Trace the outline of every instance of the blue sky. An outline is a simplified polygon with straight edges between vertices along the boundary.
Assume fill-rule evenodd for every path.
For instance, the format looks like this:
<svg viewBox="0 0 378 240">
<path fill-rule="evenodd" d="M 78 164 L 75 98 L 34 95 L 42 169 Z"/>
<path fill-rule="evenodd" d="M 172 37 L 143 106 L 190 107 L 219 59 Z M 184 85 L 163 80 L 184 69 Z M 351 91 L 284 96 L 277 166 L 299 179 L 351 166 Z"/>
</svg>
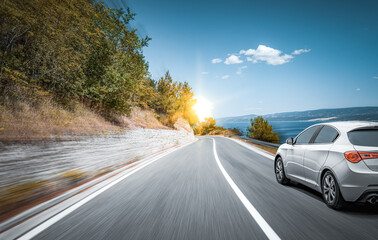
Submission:
<svg viewBox="0 0 378 240">
<path fill-rule="evenodd" d="M 269 0 L 251 1 L 202 1 L 106 0 L 107 5 L 118 8 L 128 6 L 138 15 L 133 23 L 142 36 L 147 35 L 153 38 L 144 52 L 154 79 L 160 78 L 168 69 L 176 81 L 188 81 L 193 88 L 195 95 L 208 99 L 213 105 L 213 116 L 219 117 L 317 109 L 362 106 L 378 106 L 378 0 L 368 1 L 308 1 L 304 0 L 296 1 Z"/>
</svg>

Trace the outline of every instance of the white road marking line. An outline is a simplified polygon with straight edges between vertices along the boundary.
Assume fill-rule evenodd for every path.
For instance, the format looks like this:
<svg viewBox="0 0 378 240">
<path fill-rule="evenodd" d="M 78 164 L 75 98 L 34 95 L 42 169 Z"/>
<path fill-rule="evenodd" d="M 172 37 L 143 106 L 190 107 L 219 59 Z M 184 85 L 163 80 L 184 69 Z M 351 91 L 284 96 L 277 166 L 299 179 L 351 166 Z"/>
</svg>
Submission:
<svg viewBox="0 0 378 240">
<path fill-rule="evenodd" d="M 238 197 L 247 209 L 256 222 L 260 227 L 268 238 L 268 239 L 273 240 L 280 240 L 280 238 L 254 207 L 245 196 L 231 178 L 226 171 L 222 165 L 218 157 L 216 149 L 216 143 L 214 138 L 212 138 L 213 142 L 213 151 L 217 164 L 226 179 Z"/>
<path fill-rule="evenodd" d="M 156 161 L 169 154 L 175 151 L 191 144 L 196 141 L 189 143 L 182 146 L 152 159 L 148 162 L 138 168 L 123 176 L 114 181 L 93 193 L 81 200 L 66 209 L 34 228 L 17 238 L 19 240 L 27 240 L 31 239 L 37 235 L 69 214 L 80 207 L 94 198 L 105 191 L 123 180 L 133 174 Z"/>
<path fill-rule="evenodd" d="M 242 142 L 242 141 L 231 138 L 225 138 L 231 140 L 246 148 L 259 154 L 270 159 L 270 160 L 274 160 L 275 159 L 274 155 L 272 155 L 261 150 L 244 142 Z"/>
</svg>

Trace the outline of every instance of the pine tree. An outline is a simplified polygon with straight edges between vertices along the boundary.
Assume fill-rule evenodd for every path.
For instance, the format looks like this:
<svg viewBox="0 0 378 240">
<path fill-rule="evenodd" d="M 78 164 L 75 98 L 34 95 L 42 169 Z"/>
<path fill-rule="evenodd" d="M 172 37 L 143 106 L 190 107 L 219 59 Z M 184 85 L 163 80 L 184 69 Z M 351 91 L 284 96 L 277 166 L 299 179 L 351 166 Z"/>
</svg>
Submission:
<svg viewBox="0 0 378 240">
<path fill-rule="evenodd" d="M 274 143 L 278 143 L 279 141 L 279 137 L 278 139 L 277 133 L 272 131 L 272 126 L 270 125 L 269 124 L 267 120 L 260 116 L 256 117 L 251 119 L 251 124 L 252 125 L 247 128 L 247 136 L 251 138 L 260 140 Z"/>
</svg>

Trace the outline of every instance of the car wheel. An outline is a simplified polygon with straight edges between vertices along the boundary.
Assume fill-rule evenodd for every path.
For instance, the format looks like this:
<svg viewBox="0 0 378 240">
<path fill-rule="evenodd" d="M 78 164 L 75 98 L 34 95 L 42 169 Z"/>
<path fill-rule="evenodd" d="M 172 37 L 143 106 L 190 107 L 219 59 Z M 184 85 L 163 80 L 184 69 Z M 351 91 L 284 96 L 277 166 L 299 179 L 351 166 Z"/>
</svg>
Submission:
<svg viewBox="0 0 378 240">
<path fill-rule="evenodd" d="M 276 161 L 275 162 L 275 173 L 277 182 L 281 184 L 286 185 L 288 184 L 290 180 L 286 177 L 284 170 L 284 165 L 281 157 L 278 157 Z"/>
<path fill-rule="evenodd" d="M 324 175 L 322 179 L 322 192 L 323 198 L 328 207 L 338 210 L 342 208 L 345 204 L 344 200 L 342 196 L 337 182 L 336 179 L 333 174 L 329 171 L 327 171 Z"/>
</svg>

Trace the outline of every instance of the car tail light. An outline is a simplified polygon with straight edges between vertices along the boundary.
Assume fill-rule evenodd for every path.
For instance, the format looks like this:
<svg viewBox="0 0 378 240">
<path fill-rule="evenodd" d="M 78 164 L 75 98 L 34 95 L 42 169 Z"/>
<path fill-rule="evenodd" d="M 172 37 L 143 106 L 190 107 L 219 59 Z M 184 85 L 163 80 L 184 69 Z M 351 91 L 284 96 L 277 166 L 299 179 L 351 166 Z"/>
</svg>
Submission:
<svg viewBox="0 0 378 240">
<path fill-rule="evenodd" d="M 347 160 L 353 163 L 357 163 L 362 160 L 362 159 L 358 152 L 356 151 L 352 151 L 348 152 L 345 152 L 344 155 Z"/>
<path fill-rule="evenodd" d="M 359 152 L 360 155 L 362 159 L 369 159 L 378 158 L 378 153 L 366 152 Z"/>
<path fill-rule="evenodd" d="M 353 163 L 357 163 L 362 160 L 365 159 L 369 159 L 378 158 L 378 153 L 366 152 L 348 151 L 350 152 L 345 152 L 344 155 L 347 160 Z"/>
</svg>

